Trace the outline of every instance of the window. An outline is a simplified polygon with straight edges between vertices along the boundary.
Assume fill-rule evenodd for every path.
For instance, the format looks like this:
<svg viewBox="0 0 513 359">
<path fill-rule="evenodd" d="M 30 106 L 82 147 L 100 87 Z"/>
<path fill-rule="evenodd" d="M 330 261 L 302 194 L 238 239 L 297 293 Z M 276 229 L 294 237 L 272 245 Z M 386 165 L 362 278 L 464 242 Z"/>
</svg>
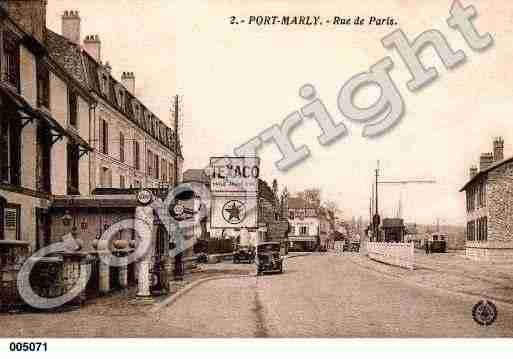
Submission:
<svg viewBox="0 0 513 359">
<path fill-rule="evenodd" d="M 41 106 L 50 109 L 50 76 L 48 68 L 46 65 L 39 63 L 37 65 L 37 92 L 38 106 Z"/>
<path fill-rule="evenodd" d="M 151 177 L 152 175 L 153 177 L 153 166 L 154 162 L 153 158 L 153 154 L 149 149 L 147 152 L 147 176 Z"/>
<path fill-rule="evenodd" d="M 175 172 L 174 165 L 173 163 L 169 163 L 169 182 L 173 184 L 177 184 L 175 182 Z"/>
<path fill-rule="evenodd" d="M 125 109 L 124 102 L 124 93 L 122 89 L 120 87 L 117 92 L 117 101 L 120 108 L 124 110 Z"/>
<path fill-rule="evenodd" d="M 300 229 L 300 235 L 309 235 L 308 227 L 306 226 L 301 226 Z"/>
<path fill-rule="evenodd" d="M 294 220 L 294 211 L 289 211 L 289 219 Z"/>
<path fill-rule="evenodd" d="M 160 166 L 159 159 L 158 155 L 154 155 L 155 165 L 155 170 L 154 177 L 155 179 L 159 179 L 159 172 L 160 174 L 159 168 Z"/>
<path fill-rule="evenodd" d="M 475 221 L 469 221 L 467 224 L 467 241 L 474 241 L 475 239 Z"/>
<path fill-rule="evenodd" d="M 167 163 L 165 159 L 162 159 L 161 162 L 161 168 L 162 176 L 161 174 L 162 180 L 162 181 L 167 182 L 168 178 L 167 172 L 168 174 L 168 168 Z"/>
<path fill-rule="evenodd" d="M 101 167 L 100 174 L 100 186 L 104 188 L 111 188 L 112 186 L 112 175 L 110 169 L 107 167 Z"/>
<path fill-rule="evenodd" d="M 134 141 L 134 166 L 136 170 L 140 170 L 140 146 L 138 141 Z"/>
<path fill-rule="evenodd" d="M 72 144 L 67 144 L 67 175 L 68 173 L 67 182 L 67 195 L 73 195 L 80 194 L 79 189 L 79 149 L 78 145 Z"/>
<path fill-rule="evenodd" d="M 21 152 L 20 135 L 21 131 L 20 118 L 15 114 L 10 114 L 5 111 L 0 119 L 0 181 L 6 183 L 17 185 L 21 185 L 21 178 L 20 174 Z"/>
<path fill-rule="evenodd" d="M 104 154 L 108 154 L 109 152 L 108 144 L 109 142 L 108 123 L 105 119 L 100 119 L 100 151 Z"/>
<path fill-rule="evenodd" d="M 120 155 L 119 157 L 121 162 L 125 162 L 125 138 L 123 134 L 123 133 L 120 132 L 119 137 L 119 147 Z"/>
<path fill-rule="evenodd" d="M 106 95 L 108 95 L 109 91 L 109 80 L 107 74 L 103 73 L 102 75 L 101 73 L 101 88 L 102 92 Z"/>
<path fill-rule="evenodd" d="M 20 231 L 20 212 L 21 207 L 19 205 L 11 204 L 6 204 L 3 210 L 3 215 L 0 219 L 3 223 L 3 239 L 12 241 L 21 240 Z M 1 234 L 0 237 L 1 240 Z"/>
<path fill-rule="evenodd" d="M 20 76 L 20 72 L 19 70 L 20 66 L 19 51 L 19 47 L 17 41 L 14 36 L 7 32 L 4 32 L 4 56 L 5 62 L 4 67 L 3 80 L 10 84 L 14 87 L 19 91 Z"/>
<path fill-rule="evenodd" d="M 36 139 L 37 146 L 36 157 L 36 186 L 38 191 L 45 192 L 51 192 L 51 137 L 49 127 L 44 123 L 40 122 L 38 125 Z"/>
<path fill-rule="evenodd" d="M 77 94 L 74 92 L 70 90 L 69 93 L 68 97 L 69 107 L 69 122 L 71 126 L 76 127 L 77 127 L 78 121 L 78 103 Z"/>
<path fill-rule="evenodd" d="M 120 188 L 124 189 L 125 187 L 126 189 L 125 177 L 124 175 L 120 175 Z"/>
</svg>

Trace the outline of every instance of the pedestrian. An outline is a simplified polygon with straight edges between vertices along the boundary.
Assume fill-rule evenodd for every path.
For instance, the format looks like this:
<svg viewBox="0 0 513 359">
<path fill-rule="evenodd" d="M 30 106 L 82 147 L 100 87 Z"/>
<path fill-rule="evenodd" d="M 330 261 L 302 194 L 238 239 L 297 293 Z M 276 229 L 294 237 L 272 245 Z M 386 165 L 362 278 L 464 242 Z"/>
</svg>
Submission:
<svg viewBox="0 0 513 359">
<path fill-rule="evenodd" d="M 427 255 L 429 255 L 430 251 L 430 248 L 429 241 L 426 240 L 425 245 L 425 250 Z"/>
</svg>

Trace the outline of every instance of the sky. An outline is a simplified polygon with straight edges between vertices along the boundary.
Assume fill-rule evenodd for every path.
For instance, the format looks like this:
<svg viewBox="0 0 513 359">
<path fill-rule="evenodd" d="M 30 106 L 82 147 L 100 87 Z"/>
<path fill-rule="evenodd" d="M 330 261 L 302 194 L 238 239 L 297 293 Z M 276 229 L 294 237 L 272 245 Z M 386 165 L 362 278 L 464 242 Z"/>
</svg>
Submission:
<svg viewBox="0 0 513 359">
<path fill-rule="evenodd" d="M 393 216 L 401 198 L 403 217 L 409 222 L 432 224 L 440 217 L 442 224 L 465 224 L 465 198 L 459 190 L 467 180 L 469 166 L 478 164 L 480 152 L 491 152 L 493 136 L 503 136 L 505 157 L 513 156 L 513 127 L 509 126 L 513 112 L 513 71 L 513 8 L 506 0 L 462 0 L 462 6 L 474 5 L 479 13 L 473 22 L 480 33 L 491 33 L 495 44 L 486 51 L 476 52 L 470 49 L 458 32 L 447 26 L 451 1 L 433 0 L 284 1 L 167 0 L 48 0 L 47 26 L 60 34 L 62 13 L 68 9 L 79 10 L 82 21 L 82 35 L 99 34 L 102 41 L 102 58 L 111 64 L 114 76 L 118 78 L 123 71 L 133 71 L 136 76 L 136 95 L 161 119 L 168 122 L 171 99 L 177 92 L 183 99 L 182 133 L 184 146 L 185 168 L 204 168 L 211 156 L 225 155 L 274 124 L 280 124 L 289 114 L 307 104 L 298 94 L 299 88 L 307 83 L 314 85 L 319 96 L 336 122 L 344 122 L 350 134 L 326 147 L 317 143 L 320 130 L 315 121 L 307 119 L 291 134 L 295 146 L 308 145 L 311 156 L 285 173 L 273 165 L 281 156 L 274 145 L 266 145 L 260 152 L 262 178 L 270 182 L 275 178 L 291 192 L 311 187 L 321 187 L 324 199 L 337 202 L 345 217 L 360 216 L 368 219 L 370 191 L 378 159 L 382 180 L 429 179 L 437 183 L 396 186 L 381 186 L 380 191 L 380 207 L 383 216 Z M 338 111 L 336 99 L 342 85 L 353 76 L 365 70 L 387 55 L 395 62 L 391 75 L 405 102 L 405 114 L 398 126 L 382 137 L 371 139 L 361 137 L 362 125 L 348 120 Z M 426 65 L 436 67 L 440 76 L 431 84 L 414 93 L 408 90 L 409 73 L 397 52 L 382 47 L 380 39 L 399 27 L 411 39 L 430 28 L 443 32 L 454 50 L 463 49 L 467 58 L 465 63 L 448 71 L 430 47 L 420 57 Z M 397 26 L 348 26 L 298 27 L 230 25 L 230 16 L 247 17 L 253 15 L 295 15 L 395 17 Z M 380 94 L 373 87 L 362 90 L 354 100 L 362 106 L 374 103 Z"/>
</svg>

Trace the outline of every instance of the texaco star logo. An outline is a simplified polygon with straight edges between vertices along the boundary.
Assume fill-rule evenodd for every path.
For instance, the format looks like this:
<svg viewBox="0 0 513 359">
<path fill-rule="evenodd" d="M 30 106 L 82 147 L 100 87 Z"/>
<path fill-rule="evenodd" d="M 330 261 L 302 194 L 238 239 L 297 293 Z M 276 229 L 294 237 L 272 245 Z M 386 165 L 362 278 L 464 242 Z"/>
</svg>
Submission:
<svg viewBox="0 0 513 359">
<path fill-rule="evenodd" d="M 230 200 L 223 205 L 222 211 L 222 215 L 226 222 L 233 224 L 237 224 L 241 223 L 244 219 L 246 214 L 245 211 L 245 204 L 237 200 Z"/>
</svg>

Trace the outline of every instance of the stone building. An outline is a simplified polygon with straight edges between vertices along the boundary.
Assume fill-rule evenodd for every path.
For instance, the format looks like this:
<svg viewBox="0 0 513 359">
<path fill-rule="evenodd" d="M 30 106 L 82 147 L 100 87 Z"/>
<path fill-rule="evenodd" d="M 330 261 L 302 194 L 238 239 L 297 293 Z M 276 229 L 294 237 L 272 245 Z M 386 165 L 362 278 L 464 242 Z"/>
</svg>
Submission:
<svg viewBox="0 0 513 359">
<path fill-rule="evenodd" d="M 48 227 L 48 209 L 54 196 L 75 194 L 90 191 L 88 172 L 90 147 L 86 139 L 89 133 L 89 107 L 94 101 L 87 90 L 71 76 L 47 53 L 45 44 L 47 33 L 44 25 L 44 1 L 7 2 L 0 9 L 0 62 L 1 70 L 0 93 L 0 195 L 7 201 L 7 209 L 2 209 L 2 222 L 9 224 L 0 230 L 0 239 L 19 240 L 29 243 L 32 250 L 37 250 L 45 244 Z M 25 12 L 25 6 L 33 5 L 35 10 Z M 29 20 L 25 18 L 30 14 L 35 15 Z"/>
<path fill-rule="evenodd" d="M 98 263 L 98 240 L 109 225 L 122 218 L 136 218 L 138 212 L 147 217 L 149 209 L 136 207 L 135 193 L 117 193 L 115 189 L 164 186 L 180 182 L 183 159 L 178 136 L 135 97 L 135 75 L 126 71 L 119 82 L 112 76 L 109 65 L 101 62 L 101 45 L 98 36 L 87 36 L 81 46 L 80 21 L 78 11 L 66 11 L 62 17 L 62 36 L 46 28 L 46 0 L 0 1 L 0 261 L 1 307 L 17 302 L 16 274 L 24 260 L 47 245 L 61 241 L 64 235 L 71 234 L 80 244 L 75 253 L 59 253 L 48 266 L 58 265 L 61 290 L 65 289 L 83 268 L 92 266 L 91 259 L 101 267 L 97 271 L 100 291 L 108 291 L 117 283 L 122 287 L 128 284 L 128 266 L 116 271 Z M 138 265 L 140 292 L 148 296 L 152 272 L 152 259 L 145 258 Z M 162 226 L 156 226 L 152 236 L 160 239 L 162 259 L 168 255 L 170 236 L 162 233 Z M 120 256 L 134 248 L 118 244 L 133 240 L 128 233 L 121 233 L 115 252 Z M 98 195 L 97 189 L 111 190 L 107 195 Z M 43 288 L 54 293 L 60 292 L 54 288 Z M 116 273 L 116 279 L 112 281 L 112 273 Z"/>
<path fill-rule="evenodd" d="M 471 167 L 469 171 L 469 181 L 459 190 L 466 193 L 466 214 L 467 222 L 466 255 L 470 258 L 478 260 L 502 262 L 507 261 L 513 261 L 513 157 L 504 159 L 503 153 L 504 143 L 503 139 L 499 137 L 493 140 L 493 152 L 480 154 L 480 167 Z"/>
<path fill-rule="evenodd" d="M 15 306 L 20 301 L 16 287 L 17 274 L 22 264 L 32 253 L 49 244 L 50 220 L 50 208 L 54 197 L 90 191 L 88 176 L 89 153 L 92 149 L 86 140 L 89 130 L 89 109 L 94 100 L 87 89 L 78 82 L 48 54 L 46 47 L 47 33 L 45 22 L 46 18 L 46 1 L 29 0 L 25 1 L 2 1 L 0 8 L 0 260 L 1 308 Z M 62 260 L 60 265 L 67 268 L 68 261 Z"/>
<path fill-rule="evenodd" d="M 92 116 L 89 135 L 89 142 L 94 149 L 90 162 L 90 176 L 91 188 L 136 188 L 145 187 L 156 188 L 163 184 L 175 184 L 180 181 L 183 163 L 180 141 L 174 130 L 165 124 L 136 97 L 136 81 L 134 73 L 129 71 L 123 71 L 120 82 L 113 76 L 110 64 L 102 59 L 102 43 L 99 35 L 87 35 L 81 43 L 81 19 L 78 11 L 68 10 L 62 16 L 62 36 L 48 29 L 48 48 L 50 55 L 72 74 L 78 81 L 87 86 L 95 100 L 95 106 L 91 108 Z"/>
</svg>

